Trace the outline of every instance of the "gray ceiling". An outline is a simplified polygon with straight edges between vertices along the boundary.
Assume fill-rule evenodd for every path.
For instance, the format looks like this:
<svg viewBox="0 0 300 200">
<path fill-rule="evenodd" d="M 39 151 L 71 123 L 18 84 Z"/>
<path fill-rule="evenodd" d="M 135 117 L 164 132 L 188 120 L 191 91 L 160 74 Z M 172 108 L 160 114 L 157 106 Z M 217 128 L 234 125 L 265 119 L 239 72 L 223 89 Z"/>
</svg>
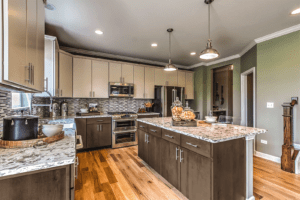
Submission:
<svg viewBox="0 0 300 200">
<path fill-rule="evenodd" d="M 168 62 L 168 37 L 167 28 L 174 28 L 172 39 L 172 59 L 174 63 L 188 66 L 202 62 L 199 57 L 199 53 L 205 48 L 208 37 L 207 29 L 208 19 L 207 21 L 208 7 L 202 0 L 91 0 L 47 0 L 56 7 L 55 11 L 46 10 L 46 34 L 57 36 L 61 45 L 71 47 L 132 57 L 164 62 Z M 222 58 L 237 54 L 255 39 L 295 25 L 300 24 L 300 15 L 294 16 L 288 15 L 292 10 L 300 6 L 300 0 L 215 0 L 211 7 L 211 26 L 213 45 L 220 53 Z M 101 35 L 95 34 L 96 28 L 101 30 L 105 33 Z M 154 42 L 158 43 L 158 47 L 152 48 L 150 44 Z M 191 51 L 196 51 L 198 56 L 190 56 Z"/>
</svg>

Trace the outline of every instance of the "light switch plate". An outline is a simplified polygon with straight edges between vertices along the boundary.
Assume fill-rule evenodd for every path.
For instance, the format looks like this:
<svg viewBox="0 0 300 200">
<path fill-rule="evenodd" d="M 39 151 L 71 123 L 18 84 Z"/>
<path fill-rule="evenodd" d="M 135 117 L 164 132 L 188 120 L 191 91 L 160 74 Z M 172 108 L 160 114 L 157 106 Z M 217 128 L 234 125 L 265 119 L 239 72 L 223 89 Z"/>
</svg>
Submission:
<svg viewBox="0 0 300 200">
<path fill-rule="evenodd" d="M 267 144 L 267 140 L 261 140 L 261 143 L 266 144 Z"/>
<path fill-rule="evenodd" d="M 267 108 L 274 108 L 274 103 L 272 102 L 267 102 Z"/>
</svg>

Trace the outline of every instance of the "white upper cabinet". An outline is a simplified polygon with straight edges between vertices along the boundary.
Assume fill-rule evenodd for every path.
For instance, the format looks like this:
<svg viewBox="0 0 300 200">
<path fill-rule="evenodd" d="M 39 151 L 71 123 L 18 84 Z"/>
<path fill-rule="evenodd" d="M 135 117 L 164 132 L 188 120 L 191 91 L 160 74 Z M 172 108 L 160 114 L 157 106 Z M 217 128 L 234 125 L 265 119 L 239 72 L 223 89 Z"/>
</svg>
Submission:
<svg viewBox="0 0 300 200">
<path fill-rule="evenodd" d="M 127 64 L 122 64 L 122 82 L 125 83 L 133 83 L 133 65 Z"/>
<path fill-rule="evenodd" d="M 108 62 L 93 60 L 92 61 L 92 97 L 97 98 L 107 98 L 109 97 L 108 93 L 108 89 L 109 75 L 108 77 L 109 71 L 109 66 Z"/>
<path fill-rule="evenodd" d="M 164 71 L 164 69 L 162 68 L 155 68 L 155 85 L 161 86 L 165 86 L 166 84 L 166 77 Z"/>
<path fill-rule="evenodd" d="M 134 66 L 134 98 L 136 98 L 140 99 L 145 98 L 145 67 L 139 66 Z"/>
<path fill-rule="evenodd" d="M 149 99 L 154 99 L 155 87 L 155 68 L 151 67 L 145 67 L 145 94 L 144 98 Z"/>
<path fill-rule="evenodd" d="M 185 86 L 186 82 L 186 72 L 184 71 L 178 71 L 178 87 L 185 87 L 186 85 Z"/>
<path fill-rule="evenodd" d="M 3 22 L 4 44 L 4 57 L 3 80 L 11 83 L 23 86 L 33 89 L 33 92 L 37 90 L 42 91 L 44 84 L 43 75 L 44 67 L 42 62 L 43 58 L 44 50 L 41 36 L 44 32 L 44 9 L 43 1 L 35 0 L 17 0 L 19 1 L 3 0 Z"/>
<path fill-rule="evenodd" d="M 165 85 L 168 86 L 176 86 L 178 85 L 177 70 L 175 71 L 164 71 L 166 83 Z"/>
<path fill-rule="evenodd" d="M 186 88 L 185 86 L 186 99 L 194 99 L 194 72 L 186 72 Z"/>
<path fill-rule="evenodd" d="M 91 60 L 87 59 L 79 58 L 73 58 L 73 97 L 83 98 L 87 98 L 92 97 L 91 74 L 91 64 L 92 64 Z"/>
<path fill-rule="evenodd" d="M 72 75 L 73 63 L 73 58 L 71 54 L 65 53 L 61 51 L 60 53 L 59 51 L 59 97 L 73 97 L 73 85 L 72 81 L 73 77 Z"/>
<path fill-rule="evenodd" d="M 109 82 L 118 82 L 116 83 L 122 82 L 122 65 L 119 63 L 110 62 L 109 65 Z"/>
</svg>

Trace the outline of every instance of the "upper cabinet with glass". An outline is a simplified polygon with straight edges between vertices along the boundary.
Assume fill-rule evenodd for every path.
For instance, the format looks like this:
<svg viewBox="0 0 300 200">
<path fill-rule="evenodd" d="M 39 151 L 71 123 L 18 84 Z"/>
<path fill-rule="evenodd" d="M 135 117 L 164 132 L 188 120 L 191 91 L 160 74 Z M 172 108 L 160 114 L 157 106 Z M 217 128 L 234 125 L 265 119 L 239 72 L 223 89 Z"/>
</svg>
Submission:
<svg viewBox="0 0 300 200">
<path fill-rule="evenodd" d="M 45 22 L 45 10 L 43 0 L 13 0 L 15 1 L 8 0 L 4 0 L 2 9 L 3 33 L 2 37 L 3 41 L 3 73 L 0 78 L 2 84 L 6 84 L 24 91 L 34 92 L 43 91 L 44 86 L 43 81 L 44 83 L 44 44 Z"/>
</svg>

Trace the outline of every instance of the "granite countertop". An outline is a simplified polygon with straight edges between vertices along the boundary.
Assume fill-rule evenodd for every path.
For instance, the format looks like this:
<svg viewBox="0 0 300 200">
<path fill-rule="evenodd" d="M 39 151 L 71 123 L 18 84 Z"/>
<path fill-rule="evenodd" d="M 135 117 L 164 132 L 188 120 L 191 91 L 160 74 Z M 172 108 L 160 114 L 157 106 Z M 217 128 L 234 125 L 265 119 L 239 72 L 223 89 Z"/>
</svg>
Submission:
<svg viewBox="0 0 300 200">
<path fill-rule="evenodd" d="M 268 131 L 264 129 L 253 128 L 235 125 L 228 124 L 227 126 L 219 125 L 214 125 L 206 127 L 199 126 L 197 127 L 176 127 L 171 125 L 172 117 L 163 117 L 161 118 L 156 118 L 136 119 L 138 121 L 158 127 L 162 128 L 182 134 L 209 142 L 213 143 L 217 143 L 245 137 L 265 133 Z"/>
<path fill-rule="evenodd" d="M 0 149 L 0 177 L 12 175 L 34 171 L 72 164 L 73 164 L 75 159 L 76 154 L 75 145 L 75 129 L 65 129 L 65 138 L 59 141 L 49 144 L 46 146 L 24 148 L 10 149 Z"/>
</svg>

